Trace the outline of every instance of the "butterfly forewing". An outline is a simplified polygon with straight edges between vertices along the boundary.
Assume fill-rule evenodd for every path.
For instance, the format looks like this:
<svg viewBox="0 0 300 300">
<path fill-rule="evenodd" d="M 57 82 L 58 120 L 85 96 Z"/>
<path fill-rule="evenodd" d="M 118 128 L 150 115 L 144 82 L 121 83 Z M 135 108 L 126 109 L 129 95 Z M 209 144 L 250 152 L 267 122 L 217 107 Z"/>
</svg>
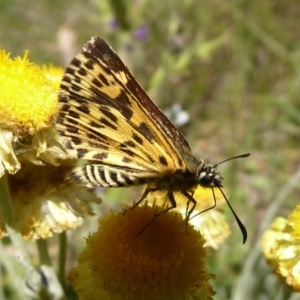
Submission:
<svg viewBox="0 0 300 300">
<path fill-rule="evenodd" d="M 87 185 L 114 186 L 124 186 L 141 184 L 158 180 L 168 174 L 172 174 L 179 170 L 184 173 L 187 167 L 183 156 L 190 155 L 190 147 L 180 132 L 149 98 L 117 55 L 107 43 L 95 36 L 71 62 L 66 71 L 61 83 L 59 96 L 60 110 L 57 121 L 57 128 L 61 136 L 61 140 L 71 157 L 85 159 L 93 162 L 85 166 L 74 170 L 73 177 Z"/>
<path fill-rule="evenodd" d="M 101 61 L 105 63 L 110 70 L 118 77 L 136 99 L 143 109 L 144 108 L 151 119 L 155 121 L 161 131 L 165 132 L 174 145 L 181 150 L 178 150 L 182 152 L 190 151 L 189 145 L 181 133 L 172 123 L 160 110 L 151 100 L 135 79 L 128 69 L 122 61 L 109 45 L 102 39 L 95 37 L 92 41 L 85 46 L 86 51 L 92 53 L 96 59 Z"/>
</svg>

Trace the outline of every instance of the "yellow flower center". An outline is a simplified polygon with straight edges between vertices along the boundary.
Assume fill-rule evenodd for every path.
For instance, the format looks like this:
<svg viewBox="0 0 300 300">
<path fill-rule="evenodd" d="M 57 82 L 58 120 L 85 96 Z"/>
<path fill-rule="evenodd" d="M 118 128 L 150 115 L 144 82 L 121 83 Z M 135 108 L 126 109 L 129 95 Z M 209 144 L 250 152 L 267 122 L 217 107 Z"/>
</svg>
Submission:
<svg viewBox="0 0 300 300">
<path fill-rule="evenodd" d="M 158 209 L 163 209 L 156 206 L 149 207 L 146 202 L 143 206 L 118 214 L 112 213 L 105 218 L 99 220 L 99 231 L 87 237 L 87 246 L 79 259 L 80 264 L 78 268 L 73 269 L 69 275 L 69 279 L 73 284 L 83 299 L 88 299 L 87 290 L 99 290 L 99 295 L 104 291 L 109 295 L 108 299 L 187 299 L 202 288 L 207 289 L 207 282 L 210 277 L 206 271 L 205 262 L 206 252 L 203 246 L 205 242 L 200 233 L 191 226 L 186 224 L 179 213 L 174 210 L 156 218 L 141 234 L 136 236 L 150 220 Z M 91 280 L 92 286 L 83 292 L 82 287 L 86 285 L 80 280 Z M 81 272 L 87 272 L 87 264 L 91 274 L 83 276 Z"/>
</svg>

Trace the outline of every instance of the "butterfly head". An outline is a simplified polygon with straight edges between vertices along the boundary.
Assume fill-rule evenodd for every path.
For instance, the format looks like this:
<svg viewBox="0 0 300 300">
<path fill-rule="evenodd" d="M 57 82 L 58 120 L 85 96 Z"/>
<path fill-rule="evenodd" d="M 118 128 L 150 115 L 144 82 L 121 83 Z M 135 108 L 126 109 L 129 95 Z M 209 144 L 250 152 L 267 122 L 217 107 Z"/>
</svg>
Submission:
<svg viewBox="0 0 300 300">
<path fill-rule="evenodd" d="M 222 185 L 222 181 L 223 179 L 216 169 L 216 165 L 212 165 L 207 163 L 204 163 L 200 171 L 198 178 L 198 182 L 201 186 L 206 187 L 223 187 Z"/>
<path fill-rule="evenodd" d="M 247 157 L 251 154 L 248 153 L 236 156 L 235 156 L 222 161 L 214 165 L 209 164 L 207 161 L 203 161 L 200 165 L 201 166 L 199 171 L 198 172 L 198 182 L 201 186 L 206 187 L 217 187 L 222 188 L 222 182 L 223 178 L 222 177 L 216 170 L 218 165 L 219 165 L 230 160 L 240 158 Z"/>
</svg>

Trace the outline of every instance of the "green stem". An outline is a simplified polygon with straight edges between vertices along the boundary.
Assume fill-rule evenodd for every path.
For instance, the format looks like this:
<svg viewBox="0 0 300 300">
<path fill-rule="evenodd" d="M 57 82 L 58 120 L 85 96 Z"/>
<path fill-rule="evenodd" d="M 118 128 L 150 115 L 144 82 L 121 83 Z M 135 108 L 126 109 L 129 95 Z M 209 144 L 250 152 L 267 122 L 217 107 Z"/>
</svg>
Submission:
<svg viewBox="0 0 300 300">
<path fill-rule="evenodd" d="M 66 290 L 65 271 L 66 254 L 66 250 L 67 240 L 65 231 L 59 235 L 60 242 L 59 257 L 59 265 L 58 276 L 61 283 L 64 289 L 65 290 Z"/>
<path fill-rule="evenodd" d="M 41 265 L 41 270 L 46 282 L 47 290 L 48 294 L 43 296 L 46 297 L 46 295 L 49 299 L 56 300 L 64 299 L 64 292 L 60 283 L 57 277 L 57 275 L 52 265 L 48 250 L 48 245 L 47 240 L 42 239 L 38 239 L 37 242 Z"/>
<path fill-rule="evenodd" d="M 51 266 L 51 262 L 48 250 L 48 246 L 47 241 L 43 239 L 38 239 L 40 240 L 37 240 L 38 251 L 39 253 L 41 265 L 44 265 Z"/>
<path fill-rule="evenodd" d="M 4 283 L 2 279 L 3 279 L 2 269 L 4 265 L 4 263 L 2 267 L 2 263 L 1 262 L 0 273 L 0 299 L 4 299 Z M 1 248 L 2 244 L 0 244 L 0 254 L 1 252 Z"/>
</svg>

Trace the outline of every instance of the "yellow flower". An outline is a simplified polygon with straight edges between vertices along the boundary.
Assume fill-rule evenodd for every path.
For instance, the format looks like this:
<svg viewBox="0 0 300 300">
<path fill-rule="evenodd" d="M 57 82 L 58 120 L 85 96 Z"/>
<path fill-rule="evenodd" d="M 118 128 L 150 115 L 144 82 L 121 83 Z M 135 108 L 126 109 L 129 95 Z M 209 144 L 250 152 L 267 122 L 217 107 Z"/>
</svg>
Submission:
<svg viewBox="0 0 300 300">
<path fill-rule="evenodd" d="M 13 60 L 9 58 L 9 55 L 4 50 L 0 50 L 0 79 L 1 91 L 0 96 L 1 100 L 0 105 L 0 126 L 14 131 L 14 133 L 27 134 L 31 135 L 41 128 L 51 125 L 51 121 L 57 111 L 57 88 L 47 79 L 43 70 L 39 67 L 30 62 L 27 58 L 28 52 L 25 53 L 23 58 L 18 57 Z"/>
<path fill-rule="evenodd" d="M 65 175 L 70 169 L 74 168 L 74 162 L 66 161 L 59 167 L 55 167 L 51 165 L 38 166 L 22 160 L 22 167 L 18 173 L 14 175 L 8 175 L 8 183 L 12 201 L 13 211 L 20 232 L 25 240 L 29 239 L 34 240 L 41 238 L 49 238 L 55 233 L 59 233 L 66 230 L 75 228 L 81 225 L 86 214 L 93 214 L 88 202 L 100 203 L 100 201 L 93 192 L 89 192 L 84 186 L 66 182 Z M 0 238 L 7 235 L 4 222 L 0 214 Z"/>
<path fill-rule="evenodd" d="M 204 210 L 212 207 L 214 203 L 213 195 L 211 189 L 205 188 L 199 186 L 194 193 L 194 197 L 197 202 L 197 206 L 194 212 L 195 217 L 190 220 L 191 224 L 197 227 L 203 235 L 206 241 L 205 245 L 216 249 L 224 242 L 231 233 L 229 226 L 223 213 L 223 206 L 225 203 L 224 197 L 218 189 L 214 189 L 215 199 L 217 204 L 216 207 L 207 211 L 203 212 Z"/>
<path fill-rule="evenodd" d="M 5 51 L 0 49 L 0 157 L 0 178 L 7 169 L 10 174 L 16 173 L 21 167 L 17 156 L 27 159 L 36 164 L 43 164 L 44 161 L 57 165 L 57 158 L 66 158 L 66 154 L 57 141 L 54 130 L 51 127 L 58 109 L 57 102 L 57 89 L 59 82 L 59 76 L 56 76 L 56 80 L 48 79 L 51 70 L 43 70 L 27 60 L 28 52 L 25 52 L 23 58 L 18 57 L 12 60 Z"/>
<path fill-rule="evenodd" d="M 150 220 L 158 209 L 163 209 L 154 205 L 149 207 L 146 202 L 141 206 L 118 213 L 111 213 L 106 217 L 99 220 L 99 230 L 86 238 L 86 247 L 78 258 L 79 266 L 71 270 L 68 275 L 68 279 L 74 287 L 81 299 L 112 299 L 116 300 L 153 299 L 157 300 L 178 299 L 212 299 L 214 292 L 208 281 L 211 277 L 207 272 L 205 263 L 206 252 L 203 246 L 205 242 L 200 233 L 191 226 L 186 224 L 181 215 L 175 211 L 171 211 L 156 218 L 140 235 L 136 236 Z"/>
<path fill-rule="evenodd" d="M 88 205 L 88 201 L 99 203 L 99 199 L 84 186 L 66 181 L 64 176 L 74 167 L 76 162 L 66 161 L 67 155 L 58 140 L 54 124 L 58 108 L 57 93 L 63 70 L 52 66 L 42 67 L 37 66 L 27 60 L 28 52 L 21 58 L 11 59 L 5 51 L 0 49 L 0 178 L 8 171 L 8 187 L 11 195 L 12 209 L 11 213 L 24 239 L 31 239 L 48 238 L 52 235 L 81 225 L 84 215 L 93 213 Z M 7 235 L 6 227 L 8 213 L 0 216 L 0 237 Z M 9 206 L 6 202 L 10 199 L 0 199 L 2 214 Z"/>
<path fill-rule="evenodd" d="M 42 70 L 44 73 L 46 78 L 52 82 L 57 89 L 59 88 L 61 79 L 63 75 L 63 69 L 59 67 L 56 67 L 51 64 L 47 64 L 49 65 L 44 65 L 42 66 Z"/>
<path fill-rule="evenodd" d="M 197 205 L 193 213 L 189 223 L 195 226 L 202 234 L 206 241 L 205 246 L 215 248 L 213 249 L 218 249 L 219 245 L 221 245 L 231 233 L 227 222 L 223 213 L 222 207 L 225 202 L 222 194 L 218 189 L 214 189 L 217 205 L 215 208 L 205 211 L 206 209 L 211 208 L 214 204 L 213 194 L 211 189 L 198 186 L 196 189 L 193 196 L 196 201 L 197 201 Z M 159 204 L 171 205 L 167 201 L 165 204 L 166 194 L 161 192 L 155 192 L 147 195 L 147 200 L 151 203 L 155 202 Z M 186 215 L 187 205 L 187 199 L 179 194 L 176 194 L 175 197 L 177 204 L 177 210 L 184 216 Z"/>
<path fill-rule="evenodd" d="M 269 228 L 264 234 L 262 238 L 262 246 L 264 254 L 268 262 L 279 275 L 284 278 L 287 284 L 291 286 L 296 291 L 300 292 L 300 259 L 299 261 L 300 253 L 300 205 L 298 205 L 294 211 L 290 215 L 288 219 L 282 218 L 276 218 Z"/>
</svg>

